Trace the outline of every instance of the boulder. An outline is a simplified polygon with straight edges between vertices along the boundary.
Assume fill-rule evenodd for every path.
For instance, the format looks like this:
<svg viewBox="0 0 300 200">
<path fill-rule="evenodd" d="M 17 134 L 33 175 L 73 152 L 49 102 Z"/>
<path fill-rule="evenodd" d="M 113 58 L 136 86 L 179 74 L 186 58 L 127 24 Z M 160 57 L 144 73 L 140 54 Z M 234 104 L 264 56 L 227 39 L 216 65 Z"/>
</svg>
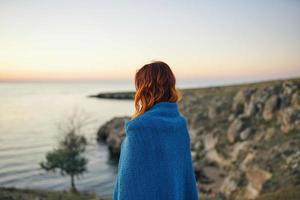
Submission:
<svg viewBox="0 0 300 200">
<path fill-rule="evenodd" d="M 196 181 L 202 184 L 208 184 L 213 182 L 213 180 L 208 177 L 205 173 L 202 166 L 199 162 L 194 162 L 193 165 L 193 167 L 195 174 Z"/>
<path fill-rule="evenodd" d="M 238 190 L 239 190 L 238 185 L 239 180 L 242 174 L 238 171 L 231 171 L 227 177 L 225 178 L 220 187 L 220 192 L 222 192 L 225 196 L 225 197 L 229 199 L 235 199 L 233 198 L 232 198 L 232 194 Z"/>
<path fill-rule="evenodd" d="M 264 107 L 263 114 L 263 118 L 268 121 L 269 119 L 270 121 L 273 117 L 275 112 L 279 107 L 280 100 L 278 96 L 276 95 L 272 95 L 266 102 Z"/>
<path fill-rule="evenodd" d="M 208 134 L 204 136 L 203 137 L 203 143 L 205 151 L 211 151 L 209 150 L 214 149 L 218 141 L 218 138 L 213 136 L 213 134 L 211 133 L 209 134 Z"/>
<path fill-rule="evenodd" d="M 110 135 L 113 135 L 122 136 L 125 134 L 124 125 L 125 120 L 129 120 L 130 118 L 126 116 L 122 116 L 124 117 L 115 117 L 110 120 L 106 122 L 98 129 L 97 136 L 97 140 L 99 141 L 103 141 L 105 142 Z"/>
<path fill-rule="evenodd" d="M 245 128 L 245 124 L 238 118 L 236 118 L 231 124 L 228 129 L 227 134 L 227 138 L 230 143 L 234 143 L 235 142 L 239 139 L 240 135 L 240 134 L 243 130 Z"/>
<path fill-rule="evenodd" d="M 289 107 L 280 112 L 281 131 L 284 131 L 282 132 L 287 133 L 292 130 L 299 129 L 300 129 L 300 107 Z"/>
<path fill-rule="evenodd" d="M 98 142 L 103 142 L 107 144 L 112 157 L 118 157 L 120 153 L 120 149 L 121 143 L 125 134 L 124 124 L 125 120 L 129 120 L 130 118 L 126 116 L 122 117 L 116 117 L 108 121 L 103 125 L 100 127 L 97 133 L 97 138 Z"/>
<path fill-rule="evenodd" d="M 208 117 L 209 119 L 213 119 L 217 117 L 222 111 L 224 102 L 223 102 L 220 100 L 214 100 L 208 107 Z"/>
<path fill-rule="evenodd" d="M 243 152 L 248 151 L 249 147 L 251 144 L 251 142 L 249 141 L 241 141 L 243 142 L 238 142 L 233 145 L 231 150 L 230 153 L 230 160 L 228 160 L 232 163 L 236 161 L 242 151 Z"/>
<path fill-rule="evenodd" d="M 107 144 L 110 152 L 113 156 L 115 155 L 119 155 L 120 153 L 120 148 L 122 140 L 120 136 L 112 134 L 110 135 L 109 135 L 106 141 Z"/>
<path fill-rule="evenodd" d="M 253 130 L 249 127 L 247 128 L 240 133 L 240 139 L 242 140 L 246 140 L 250 135 L 252 131 Z"/>
<path fill-rule="evenodd" d="M 234 96 L 233 101 L 232 107 L 232 111 L 238 114 L 242 113 L 244 111 L 244 107 L 245 103 L 248 103 L 252 94 L 256 91 L 256 88 L 245 88 L 247 89 L 242 89 Z"/>
<path fill-rule="evenodd" d="M 236 116 L 234 114 L 230 114 L 228 118 L 228 121 L 231 122 L 235 119 Z"/>
<path fill-rule="evenodd" d="M 197 153 L 195 151 L 191 151 L 191 155 L 192 161 L 196 161 L 196 159 Z"/>
<path fill-rule="evenodd" d="M 203 144 L 201 140 L 197 140 L 199 141 L 195 142 L 195 145 L 192 147 L 197 151 L 203 150 L 204 146 L 203 148 Z"/>
<path fill-rule="evenodd" d="M 286 168 L 299 169 L 300 165 L 300 151 L 297 151 L 295 152 L 289 156 L 285 158 L 286 164 Z"/>
<path fill-rule="evenodd" d="M 217 146 L 218 138 L 216 137 L 214 137 L 212 133 L 203 136 L 203 144 L 205 152 L 206 152 L 205 157 L 208 160 L 217 164 L 218 166 L 225 167 L 229 165 L 231 165 L 230 164 L 229 160 L 226 159 L 220 154 L 218 152 L 215 148 L 216 144 Z"/>
<path fill-rule="evenodd" d="M 244 194 L 245 199 L 255 199 L 260 193 L 265 182 L 271 178 L 272 176 L 273 175 L 269 172 L 264 170 L 257 167 L 252 167 L 246 171 L 246 175 L 248 182 L 248 186 L 247 184 L 245 195 Z"/>
<path fill-rule="evenodd" d="M 276 129 L 273 127 L 271 127 L 267 129 L 264 135 L 264 138 L 262 138 L 266 141 L 270 140 L 276 133 Z"/>
<path fill-rule="evenodd" d="M 296 92 L 292 95 L 291 100 L 291 106 L 297 107 L 295 106 L 300 106 L 300 93 L 298 92 Z"/>
<path fill-rule="evenodd" d="M 245 106 L 244 112 L 246 116 L 251 116 L 255 115 L 258 111 L 257 101 L 256 100 L 256 96 L 254 95 L 252 96 L 251 97 L 249 103 L 246 103 Z"/>
<path fill-rule="evenodd" d="M 256 152 L 249 152 L 241 163 L 240 165 L 240 169 L 243 171 L 246 171 L 248 168 L 249 163 L 251 163 L 257 155 L 256 156 Z"/>
<path fill-rule="evenodd" d="M 264 88 L 263 88 L 259 90 L 255 93 L 255 98 L 256 102 L 265 103 L 269 97 L 273 94 L 275 94 L 274 91 L 275 89 L 272 87 L 266 87 Z"/>
<path fill-rule="evenodd" d="M 282 85 L 284 95 L 285 94 L 290 95 L 299 88 L 298 87 L 293 81 L 284 81 Z"/>
</svg>

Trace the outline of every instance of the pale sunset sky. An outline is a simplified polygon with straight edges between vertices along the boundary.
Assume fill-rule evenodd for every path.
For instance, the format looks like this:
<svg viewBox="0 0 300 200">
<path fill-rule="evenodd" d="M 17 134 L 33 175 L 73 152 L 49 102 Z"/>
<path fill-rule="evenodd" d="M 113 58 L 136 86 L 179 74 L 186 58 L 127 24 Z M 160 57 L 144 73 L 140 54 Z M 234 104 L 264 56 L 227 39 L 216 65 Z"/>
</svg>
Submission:
<svg viewBox="0 0 300 200">
<path fill-rule="evenodd" d="M 0 0 L 0 81 L 15 80 L 121 80 L 133 79 L 134 74 L 141 66 L 154 60 L 162 60 L 170 65 L 178 79 L 204 79 L 208 80 L 221 79 L 246 81 L 295 77 L 300 77 L 300 0 L 203 0 L 185 1 L 173 0 L 131 1 L 127 0 L 119 1 L 85 0 Z"/>
</svg>

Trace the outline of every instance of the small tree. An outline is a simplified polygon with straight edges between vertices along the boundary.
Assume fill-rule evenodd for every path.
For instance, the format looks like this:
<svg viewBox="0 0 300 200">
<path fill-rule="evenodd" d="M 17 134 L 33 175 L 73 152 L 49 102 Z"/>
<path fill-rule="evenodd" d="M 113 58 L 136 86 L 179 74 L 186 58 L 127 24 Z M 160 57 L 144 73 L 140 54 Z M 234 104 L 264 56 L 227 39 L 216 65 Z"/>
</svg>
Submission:
<svg viewBox="0 0 300 200">
<path fill-rule="evenodd" d="M 41 162 L 40 165 L 41 168 L 47 171 L 51 171 L 56 172 L 56 170 L 59 170 L 62 176 L 66 175 L 70 176 L 71 180 L 71 191 L 75 192 L 76 190 L 75 182 L 74 178 L 82 174 L 87 171 L 87 164 L 88 160 L 82 155 L 85 151 L 87 143 L 86 137 L 79 135 L 82 125 L 87 121 L 82 118 L 78 118 L 78 116 L 75 112 L 68 120 L 67 123 L 64 123 L 63 126 L 58 126 L 63 133 L 63 138 L 59 140 L 59 144 L 57 148 L 50 152 L 46 153 L 46 161 Z"/>
</svg>

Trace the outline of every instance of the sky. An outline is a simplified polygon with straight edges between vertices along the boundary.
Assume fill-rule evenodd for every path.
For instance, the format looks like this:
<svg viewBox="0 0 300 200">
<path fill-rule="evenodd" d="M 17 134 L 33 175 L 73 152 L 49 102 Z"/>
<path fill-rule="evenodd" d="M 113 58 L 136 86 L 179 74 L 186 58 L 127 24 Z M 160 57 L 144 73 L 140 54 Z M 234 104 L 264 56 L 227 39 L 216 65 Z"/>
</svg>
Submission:
<svg viewBox="0 0 300 200">
<path fill-rule="evenodd" d="M 0 80 L 122 80 L 133 79 L 136 70 L 145 64 L 158 59 L 169 64 L 178 79 L 246 81 L 295 77 L 300 77 L 300 1 L 296 0 L 197 0 L 192 1 L 166 0 L 139 1 L 65 0 L 0 0 Z"/>
</svg>

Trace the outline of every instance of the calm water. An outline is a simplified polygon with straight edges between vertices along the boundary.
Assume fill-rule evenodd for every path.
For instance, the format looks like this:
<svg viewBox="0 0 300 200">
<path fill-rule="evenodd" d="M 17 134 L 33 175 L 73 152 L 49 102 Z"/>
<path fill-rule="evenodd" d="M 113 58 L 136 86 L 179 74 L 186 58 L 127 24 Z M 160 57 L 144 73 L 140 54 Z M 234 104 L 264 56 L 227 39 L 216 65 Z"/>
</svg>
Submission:
<svg viewBox="0 0 300 200">
<path fill-rule="evenodd" d="M 75 110 L 78 110 L 86 116 L 90 117 L 93 123 L 86 127 L 83 133 L 87 138 L 89 142 L 86 155 L 89 160 L 88 167 L 88 172 L 75 181 L 79 190 L 94 192 L 102 196 L 111 196 L 114 184 L 114 180 L 117 173 L 117 166 L 109 163 L 107 147 L 96 143 L 96 133 L 98 128 L 108 120 L 115 116 L 130 115 L 133 111 L 133 101 L 108 100 L 92 98 L 87 98 L 88 95 L 111 91 L 126 91 L 134 89 L 134 84 L 130 82 L 63 82 L 55 83 L 51 82 L 13 83 L 0 83 L 0 180 L 0 187 L 35 188 L 41 189 L 58 190 L 68 189 L 70 185 L 69 177 L 62 177 L 58 174 L 46 172 L 39 168 L 39 164 L 45 157 L 46 152 L 51 151 L 56 145 L 59 134 L 57 123 L 61 122 Z M 179 87 L 195 87 L 200 85 L 204 86 L 209 84 L 207 81 L 199 82 L 192 81 L 179 83 Z"/>
<path fill-rule="evenodd" d="M 111 195 L 113 188 L 115 176 L 117 172 L 117 166 L 109 163 L 108 154 L 106 146 L 97 144 L 96 139 L 96 132 L 100 125 L 114 116 L 129 115 L 133 110 L 133 101 L 104 100 L 92 98 L 88 98 L 87 95 L 94 94 L 103 91 L 133 90 L 132 84 L 128 82 L 111 83 L 107 82 L 76 82 L 72 83 L 0 83 L 0 178 L 0 187 L 37 188 L 55 190 L 69 189 L 70 182 L 68 177 L 62 177 L 58 174 L 43 171 L 39 167 L 39 162 L 43 160 L 46 152 L 52 150 L 56 145 L 59 133 L 57 123 L 62 121 L 76 109 L 93 120 L 93 123 L 86 127 L 83 133 L 88 139 L 89 143 L 87 150 L 86 155 L 89 160 L 87 173 L 77 179 L 77 186 L 79 190 L 91 191 L 104 196 Z"/>
</svg>

